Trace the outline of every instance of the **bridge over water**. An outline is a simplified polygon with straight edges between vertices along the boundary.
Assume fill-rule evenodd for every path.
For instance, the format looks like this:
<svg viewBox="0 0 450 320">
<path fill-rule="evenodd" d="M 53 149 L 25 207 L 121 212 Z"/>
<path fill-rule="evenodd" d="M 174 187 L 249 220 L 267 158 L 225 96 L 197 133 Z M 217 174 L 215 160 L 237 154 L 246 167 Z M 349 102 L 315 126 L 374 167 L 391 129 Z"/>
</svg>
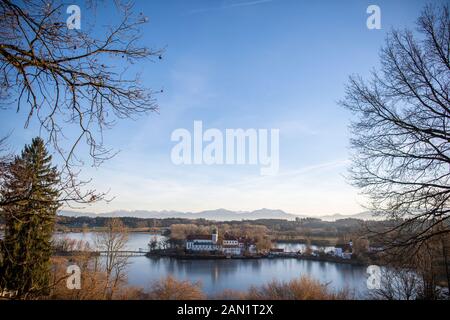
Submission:
<svg viewBox="0 0 450 320">
<path fill-rule="evenodd" d="M 145 251 L 138 251 L 125 250 L 121 251 L 110 252 L 106 251 L 94 251 L 94 253 L 96 253 L 100 255 L 105 255 L 113 253 L 118 256 L 144 256 L 148 253 Z"/>
</svg>

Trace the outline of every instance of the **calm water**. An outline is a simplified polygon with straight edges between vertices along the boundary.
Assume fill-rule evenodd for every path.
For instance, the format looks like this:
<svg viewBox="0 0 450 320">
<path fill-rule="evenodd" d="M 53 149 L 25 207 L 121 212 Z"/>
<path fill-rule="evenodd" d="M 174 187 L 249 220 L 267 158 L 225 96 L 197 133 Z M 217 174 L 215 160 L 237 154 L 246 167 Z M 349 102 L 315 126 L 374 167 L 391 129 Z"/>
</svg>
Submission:
<svg viewBox="0 0 450 320">
<path fill-rule="evenodd" d="M 353 291 L 358 298 L 363 298 L 367 292 L 366 285 L 367 276 L 365 267 L 334 263 L 291 259 L 260 259 L 240 260 L 236 259 L 214 260 L 180 260 L 169 258 L 154 258 L 150 259 L 146 257 L 130 257 L 128 269 L 128 282 L 132 285 L 149 288 L 154 281 L 168 275 L 172 275 L 179 279 L 201 282 L 204 291 L 209 294 L 219 293 L 225 289 L 246 290 L 251 286 L 264 284 L 274 279 L 286 281 L 305 275 L 310 276 L 322 282 L 329 283 L 329 287 L 335 289 L 347 288 Z M 143 233 L 130 233 L 127 249 L 132 250 L 147 249 L 147 244 L 154 235 Z M 74 239 L 81 239 L 89 242 L 93 245 L 95 235 L 91 233 L 68 233 L 63 235 L 59 234 L 55 237 L 65 236 Z M 289 251 L 298 251 L 305 247 L 301 244 L 279 244 Z"/>
</svg>

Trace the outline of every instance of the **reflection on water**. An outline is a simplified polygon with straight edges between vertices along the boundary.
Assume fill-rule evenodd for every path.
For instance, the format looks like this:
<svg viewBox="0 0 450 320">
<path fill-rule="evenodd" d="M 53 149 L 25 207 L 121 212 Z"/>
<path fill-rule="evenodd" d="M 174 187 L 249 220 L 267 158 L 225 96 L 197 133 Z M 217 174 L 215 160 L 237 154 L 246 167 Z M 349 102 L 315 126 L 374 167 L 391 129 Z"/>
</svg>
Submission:
<svg viewBox="0 0 450 320">
<path fill-rule="evenodd" d="M 149 288 L 153 282 L 165 276 L 172 275 L 179 279 L 201 282 L 204 291 L 209 294 L 217 294 L 225 289 L 246 290 L 251 286 L 264 284 L 272 280 L 286 281 L 306 275 L 325 283 L 329 283 L 329 287 L 335 289 L 342 289 L 347 288 L 354 292 L 358 297 L 362 297 L 367 293 L 366 284 L 367 275 L 365 267 L 334 263 L 293 259 L 253 259 L 241 260 L 235 259 L 213 260 L 181 260 L 170 258 L 149 258 L 140 256 L 129 258 L 128 281 L 132 285 Z M 139 248 L 147 248 L 147 244 L 154 235 L 143 233 L 130 233 L 127 245 L 127 250 L 139 250 Z M 93 243 L 95 236 L 91 233 L 68 233 L 63 236 L 75 239 L 81 239 Z M 299 244 L 288 244 L 300 250 L 303 245 Z M 61 233 L 55 237 L 62 237 Z"/>
<path fill-rule="evenodd" d="M 204 290 L 210 294 L 218 293 L 225 289 L 246 290 L 251 286 L 264 284 L 272 280 L 288 281 L 306 274 L 329 285 L 332 289 L 340 289 L 347 288 L 353 291 L 360 297 L 365 293 L 366 283 L 365 268 L 351 265 L 293 259 L 265 259 L 243 260 L 228 259 L 222 260 L 180 260 L 168 258 L 155 258 L 135 257 L 130 259 L 129 272 L 128 277 L 130 284 L 141 286 L 148 288 L 152 282 L 168 275 L 172 275 L 180 279 L 201 282 Z"/>
</svg>

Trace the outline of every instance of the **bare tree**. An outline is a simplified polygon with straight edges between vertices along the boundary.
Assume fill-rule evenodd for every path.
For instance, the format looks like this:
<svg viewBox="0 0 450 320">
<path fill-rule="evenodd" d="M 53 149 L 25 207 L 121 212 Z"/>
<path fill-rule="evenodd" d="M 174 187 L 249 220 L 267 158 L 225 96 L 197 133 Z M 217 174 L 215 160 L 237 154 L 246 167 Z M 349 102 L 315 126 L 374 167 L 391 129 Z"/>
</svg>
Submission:
<svg viewBox="0 0 450 320">
<path fill-rule="evenodd" d="M 112 150 L 106 147 L 103 142 L 103 131 L 113 125 L 116 119 L 133 118 L 158 109 L 154 97 L 155 92 L 141 85 L 138 73 L 128 70 L 134 63 L 154 57 L 161 57 L 161 50 L 151 50 L 139 45 L 140 27 L 149 20 L 142 14 L 134 15 L 132 4 L 125 4 L 115 0 L 115 6 L 119 20 L 116 25 L 110 25 L 107 29 L 95 25 L 95 33 L 99 38 L 94 37 L 88 23 L 84 23 L 81 30 L 69 30 L 66 24 L 66 7 L 61 0 L 52 1 L 26 0 L 19 3 L 7 0 L 0 0 L 0 107 L 7 108 L 15 107 L 18 113 L 27 113 L 26 128 L 33 120 L 39 124 L 41 134 L 47 136 L 47 140 L 61 156 L 65 164 L 61 171 L 61 200 L 67 203 L 88 203 L 104 198 L 105 193 L 99 193 L 94 190 L 85 190 L 90 181 L 81 181 L 77 179 L 79 171 L 74 167 L 83 163 L 83 158 L 76 154 L 76 149 L 83 140 L 87 146 L 94 165 L 98 165 L 115 154 Z M 70 135 L 74 128 L 79 130 L 77 136 Z M 63 148 L 66 140 L 70 148 Z M 93 11 L 95 6 L 87 5 Z"/>
<path fill-rule="evenodd" d="M 95 39 L 88 27 L 77 30 L 69 30 L 65 22 L 67 18 L 65 12 L 66 8 L 61 1 L 47 1 L 25 0 L 20 5 L 8 0 L 0 0 L 0 76 L 1 84 L 0 93 L 4 107 L 15 105 L 18 112 L 24 110 L 28 115 L 26 127 L 34 117 L 40 123 L 41 129 L 48 133 L 49 139 L 68 163 L 75 159 L 74 150 L 83 138 L 90 148 L 90 154 L 96 164 L 112 155 L 102 142 L 102 130 L 113 124 L 115 118 L 128 118 L 157 109 L 152 90 L 142 87 L 136 74 L 126 71 L 131 64 L 150 57 L 160 57 L 161 50 L 150 50 L 138 45 L 140 26 L 148 20 L 142 15 L 135 16 L 132 12 L 132 5 L 115 1 L 118 15 L 122 17 L 118 24 L 107 29 L 101 39 Z M 60 142 L 69 123 L 78 126 L 80 132 L 69 149 L 64 150 Z"/>
<path fill-rule="evenodd" d="M 82 144 L 88 147 L 90 157 L 94 165 L 99 165 L 103 161 L 113 156 L 116 152 L 104 145 L 103 138 L 104 129 L 110 128 L 117 119 L 132 118 L 157 110 L 155 98 L 156 91 L 146 88 L 141 84 L 138 73 L 133 70 L 133 65 L 141 61 L 150 61 L 161 58 L 162 50 L 151 50 L 139 44 L 141 27 L 149 20 L 142 14 L 133 14 L 133 4 L 115 1 L 111 4 L 116 10 L 118 21 L 106 27 L 96 26 L 89 14 L 84 14 L 82 28 L 69 30 L 66 21 L 68 17 L 66 13 L 67 5 L 58 0 L 51 1 L 25 0 L 19 3 L 8 0 L 0 0 L 0 108 L 15 108 L 18 114 L 25 112 L 27 118 L 25 128 L 33 121 L 40 126 L 40 133 L 62 158 L 64 165 L 61 169 L 61 201 L 72 205 L 88 203 L 105 198 L 105 194 L 87 188 L 90 182 L 78 179 L 80 170 L 75 167 L 83 164 L 84 160 L 76 150 Z M 96 7 L 95 2 L 87 1 L 87 8 L 92 10 Z"/>
<path fill-rule="evenodd" d="M 370 293 L 369 297 L 374 299 L 391 300 L 413 300 L 418 298 L 422 285 L 419 276 L 412 270 L 401 267 L 396 268 L 382 269 L 380 280 L 381 278 L 380 288 Z"/>
<path fill-rule="evenodd" d="M 450 103 L 449 99 L 450 79 L 450 23 L 448 6 L 437 7 L 427 6 L 417 21 L 417 29 L 419 36 L 408 30 L 390 32 L 381 53 L 381 70 L 373 72 L 371 81 L 365 81 L 356 76 L 352 76 L 348 85 L 346 97 L 341 103 L 355 114 L 355 119 L 352 124 L 353 137 L 350 141 L 354 151 L 351 179 L 371 200 L 370 209 L 385 217 L 398 220 L 396 226 L 384 231 L 385 239 L 389 240 L 388 247 L 414 247 L 416 252 L 427 240 L 449 232 L 450 202 Z"/>
<path fill-rule="evenodd" d="M 105 286 L 104 290 L 106 299 L 112 299 L 116 290 L 125 280 L 126 274 L 125 270 L 128 263 L 128 258 L 120 252 L 125 249 L 128 238 L 127 231 L 120 219 L 111 219 L 106 226 L 106 230 L 98 233 L 95 241 L 96 247 L 104 256 L 104 265 L 106 276 Z"/>
</svg>

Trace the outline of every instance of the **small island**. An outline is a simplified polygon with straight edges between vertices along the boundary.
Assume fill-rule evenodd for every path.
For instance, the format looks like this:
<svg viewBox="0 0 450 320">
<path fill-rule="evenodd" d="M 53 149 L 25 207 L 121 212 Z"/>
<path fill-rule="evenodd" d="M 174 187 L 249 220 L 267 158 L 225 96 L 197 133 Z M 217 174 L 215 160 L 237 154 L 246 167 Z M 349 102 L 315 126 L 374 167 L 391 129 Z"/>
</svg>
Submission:
<svg viewBox="0 0 450 320">
<path fill-rule="evenodd" d="M 282 248 L 276 247 L 276 242 L 268 241 L 263 241 L 263 243 L 257 239 L 244 235 L 239 236 L 226 232 L 222 235 L 219 235 L 218 227 L 213 227 L 210 234 L 189 234 L 183 239 L 175 240 L 172 238 L 160 244 L 156 237 L 152 238 L 149 243 L 149 250 L 146 256 L 151 258 L 154 257 L 170 257 L 180 259 L 241 259 L 282 258 L 290 258 L 341 263 L 367 265 L 368 259 L 364 260 L 353 254 L 353 241 L 350 240 L 346 243 L 341 243 L 334 246 L 320 247 L 311 248 L 309 244 L 305 244 L 303 250 L 289 251 Z M 370 251 L 375 251 L 373 247 Z"/>
</svg>

